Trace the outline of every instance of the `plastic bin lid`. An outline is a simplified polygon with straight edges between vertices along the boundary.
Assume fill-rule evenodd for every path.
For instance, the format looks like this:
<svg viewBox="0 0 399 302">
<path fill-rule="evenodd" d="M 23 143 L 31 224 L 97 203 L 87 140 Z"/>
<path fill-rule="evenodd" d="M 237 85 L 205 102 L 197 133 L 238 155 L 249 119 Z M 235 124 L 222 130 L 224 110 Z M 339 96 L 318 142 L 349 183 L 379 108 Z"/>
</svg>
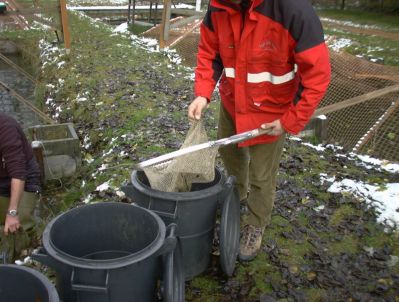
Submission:
<svg viewBox="0 0 399 302">
<path fill-rule="evenodd" d="M 225 199 L 223 202 L 222 207 L 220 229 L 220 261 L 221 267 L 224 273 L 228 276 L 232 276 L 235 268 L 236 259 L 238 254 L 239 247 L 240 231 L 240 204 L 237 190 L 232 188 L 226 195 Z"/>
<path fill-rule="evenodd" d="M 181 243 L 178 237 L 175 249 L 165 255 L 163 259 L 164 263 L 163 278 L 163 301 L 168 302 L 176 302 L 185 301 L 185 278 L 182 260 Z"/>
</svg>

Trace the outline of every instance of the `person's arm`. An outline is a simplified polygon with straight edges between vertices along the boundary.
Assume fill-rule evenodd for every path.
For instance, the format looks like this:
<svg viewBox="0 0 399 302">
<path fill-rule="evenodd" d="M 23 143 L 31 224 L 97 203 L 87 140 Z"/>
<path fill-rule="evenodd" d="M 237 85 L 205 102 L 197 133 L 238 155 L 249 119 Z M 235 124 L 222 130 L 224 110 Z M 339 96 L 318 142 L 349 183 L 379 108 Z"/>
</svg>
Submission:
<svg viewBox="0 0 399 302">
<path fill-rule="evenodd" d="M 301 91 L 297 100 L 291 104 L 289 110 L 284 114 L 280 120 L 283 128 L 288 132 L 292 134 L 298 134 L 306 125 L 309 121 L 315 110 L 319 104 L 327 90 L 330 80 L 330 67 L 328 50 L 324 42 L 313 48 L 297 54 L 295 56 L 296 61 L 301 78 Z"/>
<path fill-rule="evenodd" d="M 25 181 L 27 173 L 27 160 L 24 152 L 22 139 L 19 132 L 14 125 L 4 124 L 1 128 L 0 149 L 4 162 L 8 177 L 11 179 L 10 194 L 10 198 L 8 210 L 17 210 L 21 198 L 24 191 Z M 18 216 L 14 217 L 7 214 L 5 219 L 4 232 L 6 234 L 14 232 L 20 227 Z"/>
<path fill-rule="evenodd" d="M 210 101 L 213 91 L 223 71 L 223 66 L 219 52 L 218 39 L 215 30 L 215 25 L 212 20 L 212 16 L 214 9 L 210 5 L 200 28 L 200 39 L 197 57 L 197 65 L 195 71 L 195 80 L 194 91 L 196 98 L 193 100 L 188 109 L 188 115 L 189 119 L 193 119 L 200 120 L 203 111 L 207 106 Z"/>
<path fill-rule="evenodd" d="M 300 79 L 300 85 L 297 97 L 291 105 L 288 111 L 284 114 L 280 120 L 283 128 L 288 132 L 292 134 L 297 134 L 303 129 L 310 119 L 326 92 L 330 81 L 331 71 L 328 49 L 324 41 L 324 34 L 320 21 L 309 2 L 305 0 L 298 0 L 294 1 L 290 1 L 290 7 L 286 7 L 287 20 L 293 20 L 293 22 L 288 22 L 288 28 L 291 35 L 294 39 L 296 43 L 294 53 L 294 60 L 297 65 Z"/>
<path fill-rule="evenodd" d="M 8 207 L 8 211 L 14 210 L 18 211 L 18 206 L 22 197 L 24 191 L 25 181 L 20 179 L 12 178 L 11 182 L 10 195 L 10 199 Z M 4 232 L 7 236 L 9 232 L 10 233 L 13 233 L 17 231 L 20 227 L 20 223 L 18 215 L 16 216 L 12 216 L 8 214 L 6 216 L 4 228 Z"/>
</svg>

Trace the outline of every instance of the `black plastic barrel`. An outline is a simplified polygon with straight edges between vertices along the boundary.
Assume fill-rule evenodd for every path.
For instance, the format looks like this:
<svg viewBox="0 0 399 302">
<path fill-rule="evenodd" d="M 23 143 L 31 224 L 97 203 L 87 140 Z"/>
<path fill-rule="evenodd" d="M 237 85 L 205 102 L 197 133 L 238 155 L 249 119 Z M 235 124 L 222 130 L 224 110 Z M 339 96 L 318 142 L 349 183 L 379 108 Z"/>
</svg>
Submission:
<svg viewBox="0 0 399 302">
<path fill-rule="evenodd" d="M 31 268 L 23 267 L 15 265 L 0 265 L 0 301 L 9 302 L 58 302 L 59 298 L 55 288 L 53 285 L 45 276 Z"/>
<path fill-rule="evenodd" d="M 214 181 L 207 183 L 194 183 L 190 192 L 163 192 L 151 188 L 148 179 L 143 171 L 133 171 L 131 178 L 132 184 L 123 188 L 124 192 L 137 204 L 157 213 L 166 224 L 176 223 L 178 227 L 177 237 L 181 240 L 182 248 L 183 264 L 185 279 L 189 280 L 205 271 L 209 264 L 211 257 L 216 217 L 218 206 L 222 204 L 228 216 L 224 215 L 222 228 L 223 237 L 222 241 L 224 245 L 220 247 L 222 267 L 229 276 L 233 273 L 236 257 L 238 252 L 240 215 L 239 210 L 239 203 L 234 188 L 234 177 L 229 177 L 228 181 L 220 170 L 216 168 Z"/>
<path fill-rule="evenodd" d="M 144 302 L 149 301 L 154 301 L 157 291 L 157 284 L 162 271 L 162 255 L 174 250 L 177 239 L 173 236 L 166 237 L 166 228 L 164 222 L 154 213 L 145 209 L 129 204 L 109 202 L 104 202 L 75 208 L 60 215 L 51 221 L 47 226 L 43 234 L 43 241 L 44 249 L 33 255 L 33 258 L 55 269 L 57 278 L 57 287 L 61 299 L 65 302 L 104 302 L 115 301 L 119 302 L 136 301 Z M 180 285 L 174 288 L 184 294 L 184 281 L 182 272 L 171 272 L 172 276 L 181 275 L 180 282 L 172 278 L 167 282 L 175 282 Z M 179 301 L 179 297 L 169 301 Z M 174 226 L 169 229 L 173 229 L 170 233 L 174 234 Z"/>
</svg>

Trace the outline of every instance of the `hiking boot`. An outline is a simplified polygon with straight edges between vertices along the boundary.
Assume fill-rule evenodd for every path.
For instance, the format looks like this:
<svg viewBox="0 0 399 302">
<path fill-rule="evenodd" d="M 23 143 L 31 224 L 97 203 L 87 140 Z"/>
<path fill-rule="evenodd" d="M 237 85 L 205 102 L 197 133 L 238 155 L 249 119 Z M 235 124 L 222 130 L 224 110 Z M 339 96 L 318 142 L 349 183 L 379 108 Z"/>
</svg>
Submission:
<svg viewBox="0 0 399 302">
<path fill-rule="evenodd" d="M 256 227 L 252 225 L 245 225 L 242 231 L 240 242 L 239 259 L 243 261 L 249 261 L 253 259 L 257 254 L 261 246 L 264 228 L 260 227 Z"/>
</svg>

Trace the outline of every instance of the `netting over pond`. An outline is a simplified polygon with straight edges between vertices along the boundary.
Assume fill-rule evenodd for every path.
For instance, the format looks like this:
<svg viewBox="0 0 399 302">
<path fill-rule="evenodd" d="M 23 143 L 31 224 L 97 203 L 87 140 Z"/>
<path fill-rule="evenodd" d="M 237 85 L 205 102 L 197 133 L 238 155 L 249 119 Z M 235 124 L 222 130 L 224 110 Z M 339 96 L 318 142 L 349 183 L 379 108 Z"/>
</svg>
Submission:
<svg viewBox="0 0 399 302">
<path fill-rule="evenodd" d="M 366 100 L 356 105 L 328 114 L 328 135 L 329 139 L 357 152 L 370 154 L 374 156 L 391 160 L 399 160 L 399 88 L 399 71 L 399 67 L 386 66 L 369 62 L 345 53 L 330 52 L 332 67 L 332 80 L 327 94 L 321 103 L 320 107 L 341 102 L 350 99 L 385 89 L 387 93 Z"/>
<path fill-rule="evenodd" d="M 328 91 L 319 108 L 335 104 L 348 104 L 355 98 L 360 103 L 343 108 L 338 108 L 334 111 L 327 114 L 327 134 L 329 142 L 339 144 L 350 150 L 389 160 L 399 161 L 399 67 L 387 66 L 370 62 L 364 59 L 342 52 L 330 51 L 330 55 L 332 67 L 332 80 Z M 199 35 L 198 25 L 194 23 L 184 25 L 180 32 L 180 36 L 185 35 L 173 48 L 179 53 L 184 64 L 191 67 L 195 67 Z M 155 28 L 143 34 L 147 37 L 159 38 L 159 29 Z M 179 29 L 174 27 L 171 33 L 171 43 L 178 39 Z M 189 34 L 185 34 L 189 26 L 196 27 Z M 378 95 L 373 97 L 370 93 Z"/>
</svg>

